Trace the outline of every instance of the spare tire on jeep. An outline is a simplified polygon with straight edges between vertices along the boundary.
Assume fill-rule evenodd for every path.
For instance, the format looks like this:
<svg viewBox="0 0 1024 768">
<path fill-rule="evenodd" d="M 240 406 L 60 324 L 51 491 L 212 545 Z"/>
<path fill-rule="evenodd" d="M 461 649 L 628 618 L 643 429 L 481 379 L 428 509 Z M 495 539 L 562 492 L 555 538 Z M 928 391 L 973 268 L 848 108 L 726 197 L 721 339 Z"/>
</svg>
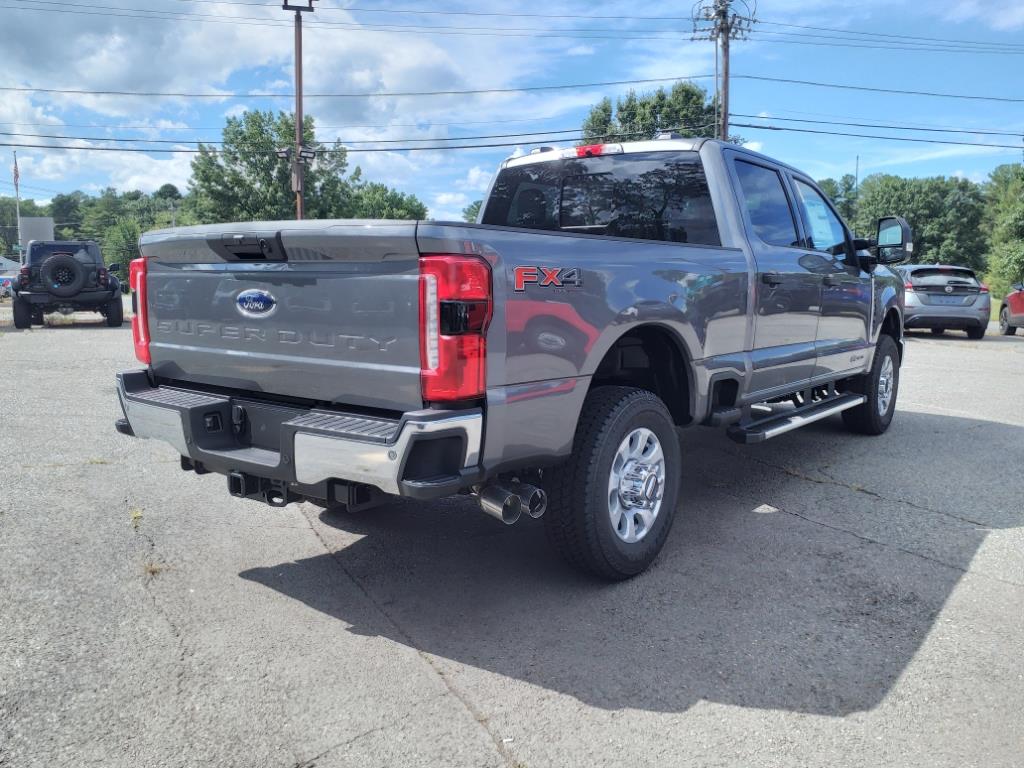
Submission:
<svg viewBox="0 0 1024 768">
<path fill-rule="evenodd" d="M 87 276 L 85 267 L 70 254 L 56 253 L 44 261 L 40 269 L 40 278 L 47 291 L 53 295 L 62 298 L 69 298 L 79 293 L 84 286 Z"/>
</svg>

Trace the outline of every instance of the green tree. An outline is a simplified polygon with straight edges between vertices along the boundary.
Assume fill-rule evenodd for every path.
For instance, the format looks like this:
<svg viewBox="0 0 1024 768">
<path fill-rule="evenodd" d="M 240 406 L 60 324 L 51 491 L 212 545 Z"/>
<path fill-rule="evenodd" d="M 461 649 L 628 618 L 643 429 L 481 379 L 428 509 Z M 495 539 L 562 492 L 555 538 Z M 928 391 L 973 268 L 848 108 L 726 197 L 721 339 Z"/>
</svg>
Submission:
<svg viewBox="0 0 1024 768">
<path fill-rule="evenodd" d="M 852 226 L 856 217 L 857 191 L 856 177 L 851 174 L 844 174 L 838 182 L 830 177 L 818 181 L 819 186 L 833 202 L 843 219 Z"/>
<path fill-rule="evenodd" d="M 471 223 L 476 223 L 483 203 L 483 200 L 475 200 L 463 209 L 462 214 L 464 221 Z"/>
<path fill-rule="evenodd" d="M 867 177 L 860 186 L 855 221 L 857 231 L 869 236 L 875 231 L 878 218 L 892 214 L 905 216 L 914 231 L 914 261 L 921 263 L 943 263 L 967 266 L 979 270 L 985 270 L 987 243 L 982 224 L 985 203 L 981 187 L 965 179 L 941 177 L 907 179 L 895 176 L 879 174 Z"/>
<path fill-rule="evenodd" d="M 166 183 L 160 187 L 157 191 L 153 193 L 153 198 L 159 200 L 181 200 L 182 196 L 179 190 L 174 184 Z"/>
<path fill-rule="evenodd" d="M 140 256 L 138 244 L 143 230 L 135 218 L 126 217 L 118 219 L 116 223 L 106 231 L 102 240 L 101 247 L 105 262 L 109 264 L 118 262 L 124 270 L 128 262 Z"/>
<path fill-rule="evenodd" d="M 705 90 L 689 82 L 678 81 L 667 91 L 663 86 L 652 92 L 638 95 L 633 89 L 615 101 L 614 107 L 609 97 L 604 99 L 593 107 L 582 124 L 583 138 L 582 143 L 616 139 L 634 141 L 654 138 L 661 131 L 673 130 L 683 136 L 690 137 L 708 136 L 714 134 L 715 114 L 714 100 L 709 100 Z"/>
<path fill-rule="evenodd" d="M 415 196 L 401 193 L 380 183 L 360 182 L 353 187 L 351 198 L 351 207 L 347 215 L 352 218 L 367 219 L 426 219 L 428 210 Z"/>
<path fill-rule="evenodd" d="M 986 230 L 989 235 L 989 249 L 988 254 L 992 287 L 996 297 L 1006 293 L 1010 284 L 1024 280 L 1024 164 L 1006 164 L 998 167 L 992 172 L 985 186 L 986 207 L 984 221 Z"/>
<path fill-rule="evenodd" d="M 199 153 L 192 162 L 191 190 L 196 195 L 196 208 L 202 220 L 214 222 L 289 219 L 295 216 L 295 197 L 291 189 L 290 161 L 277 157 L 277 148 L 293 146 L 295 130 L 294 116 L 285 112 L 249 111 L 240 117 L 229 117 L 223 132 L 223 145 L 221 151 L 200 143 Z M 329 147 L 315 140 L 313 117 L 306 117 L 303 124 L 304 144 L 317 153 L 316 159 L 307 166 L 305 176 L 305 209 L 308 218 L 331 218 L 351 215 L 351 189 L 344 176 L 347 166 L 346 150 L 338 144 Z"/>
<path fill-rule="evenodd" d="M 68 194 L 57 194 L 51 199 L 50 208 L 50 214 L 54 219 L 56 236 L 60 239 L 74 239 L 78 237 L 78 233 L 81 226 L 83 213 L 82 207 L 89 197 L 84 193 L 77 190 Z"/>
</svg>

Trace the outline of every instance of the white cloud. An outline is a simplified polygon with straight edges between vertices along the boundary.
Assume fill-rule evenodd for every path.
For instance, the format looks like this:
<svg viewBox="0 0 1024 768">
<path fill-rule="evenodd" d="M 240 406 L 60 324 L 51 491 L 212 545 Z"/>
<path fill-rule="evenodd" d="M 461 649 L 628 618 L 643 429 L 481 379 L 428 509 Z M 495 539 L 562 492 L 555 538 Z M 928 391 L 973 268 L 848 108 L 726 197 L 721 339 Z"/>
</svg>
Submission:
<svg viewBox="0 0 1024 768">
<path fill-rule="evenodd" d="M 1024 5 L 1018 2 L 1008 3 L 1003 0 L 948 0 L 937 4 L 936 9 L 945 20 L 954 22 L 979 21 L 989 28 L 1000 31 L 1015 30 L 1024 27 Z"/>
<path fill-rule="evenodd" d="M 763 142 L 757 141 L 748 141 L 743 144 L 744 148 L 749 149 L 755 152 L 764 152 L 764 146 Z"/>
<path fill-rule="evenodd" d="M 575 45 L 567 50 L 566 53 L 569 56 L 592 56 L 596 51 L 593 45 Z"/>
<path fill-rule="evenodd" d="M 469 200 L 466 194 L 462 193 L 439 193 L 434 196 L 433 200 L 435 205 L 443 207 L 461 206 L 463 207 L 468 204 Z"/>
<path fill-rule="evenodd" d="M 468 191 L 477 192 L 484 192 L 489 188 L 493 175 L 492 171 L 483 168 L 479 166 L 473 166 L 468 171 L 465 178 L 460 183 L 460 187 Z"/>
</svg>

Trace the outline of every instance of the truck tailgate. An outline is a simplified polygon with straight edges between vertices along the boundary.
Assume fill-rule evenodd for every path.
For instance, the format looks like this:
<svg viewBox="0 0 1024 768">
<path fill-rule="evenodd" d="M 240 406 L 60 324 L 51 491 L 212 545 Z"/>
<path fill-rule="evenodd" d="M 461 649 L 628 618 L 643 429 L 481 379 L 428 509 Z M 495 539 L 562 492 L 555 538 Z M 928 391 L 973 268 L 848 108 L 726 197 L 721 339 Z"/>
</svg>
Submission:
<svg viewBox="0 0 1024 768">
<path fill-rule="evenodd" d="M 147 258 L 147 297 L 152 365 L 157 376 L 256 392 L 399 411 L 422 407 L 420 380 L 418 259 L 415 222 L 312 221 L 214 225 L 149 233 L 142 238 L 142 252 Z"/>
</svg>

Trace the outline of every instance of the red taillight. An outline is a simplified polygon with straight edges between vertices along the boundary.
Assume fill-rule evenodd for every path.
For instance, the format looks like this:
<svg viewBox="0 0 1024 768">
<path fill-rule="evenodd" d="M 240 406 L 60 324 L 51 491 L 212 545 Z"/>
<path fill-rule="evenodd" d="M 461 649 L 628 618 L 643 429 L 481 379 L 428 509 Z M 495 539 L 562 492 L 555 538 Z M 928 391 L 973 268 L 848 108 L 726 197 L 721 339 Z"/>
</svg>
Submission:
<svg viewBox="0 0 1024 768">
<path fill-rule="evenodd" d="M 989 287 L 985 284 L 982 283 L 980 286 L 980 293 L 985 294 L 989 293 L 990 291 Z"/>
<path fill-rule="evenodd" d="M 29 285 L 30 281 L 30 268 L 27 266 L 22 266 L 19 271 L 19 281 L 20 287 L 25 288 Z"/>
<path fill-rule="evenodd" d="M 147 286 L 147 262 L 144 257 L 130 261 L 129 280 L 129 285 L 132 292 L 132 302 L 133 308 L 132 329 L 135 353 L 138 360 L 148 365 L 151 361 L 146 292 Z"/>
<path fill-rule="evenodd" d="M 448 254 L 425 254 L 420 259 L 420 311 L 421 381 L 422 394 L 424 401 L 449 401 L 469 399 L 483 396 L 486 388 L 486 330 L 492 313 L 491 273 L 489 265 L 478 257 Z"/>
<path fill-rule="evenodd" d="M 585 145 L 576 147 L 576 153 L 577 157 L 590 157 L 601 156 L 604 152 L 604 144 L 596 144 L 594 145 Z"/>
<path fill-rule="evenodd" d="M 914 291 L 914 287 L 912 283 L 908 281 L 909 282 L 906 282 L 904 287 L 906 291 Z"/>
</svg>

